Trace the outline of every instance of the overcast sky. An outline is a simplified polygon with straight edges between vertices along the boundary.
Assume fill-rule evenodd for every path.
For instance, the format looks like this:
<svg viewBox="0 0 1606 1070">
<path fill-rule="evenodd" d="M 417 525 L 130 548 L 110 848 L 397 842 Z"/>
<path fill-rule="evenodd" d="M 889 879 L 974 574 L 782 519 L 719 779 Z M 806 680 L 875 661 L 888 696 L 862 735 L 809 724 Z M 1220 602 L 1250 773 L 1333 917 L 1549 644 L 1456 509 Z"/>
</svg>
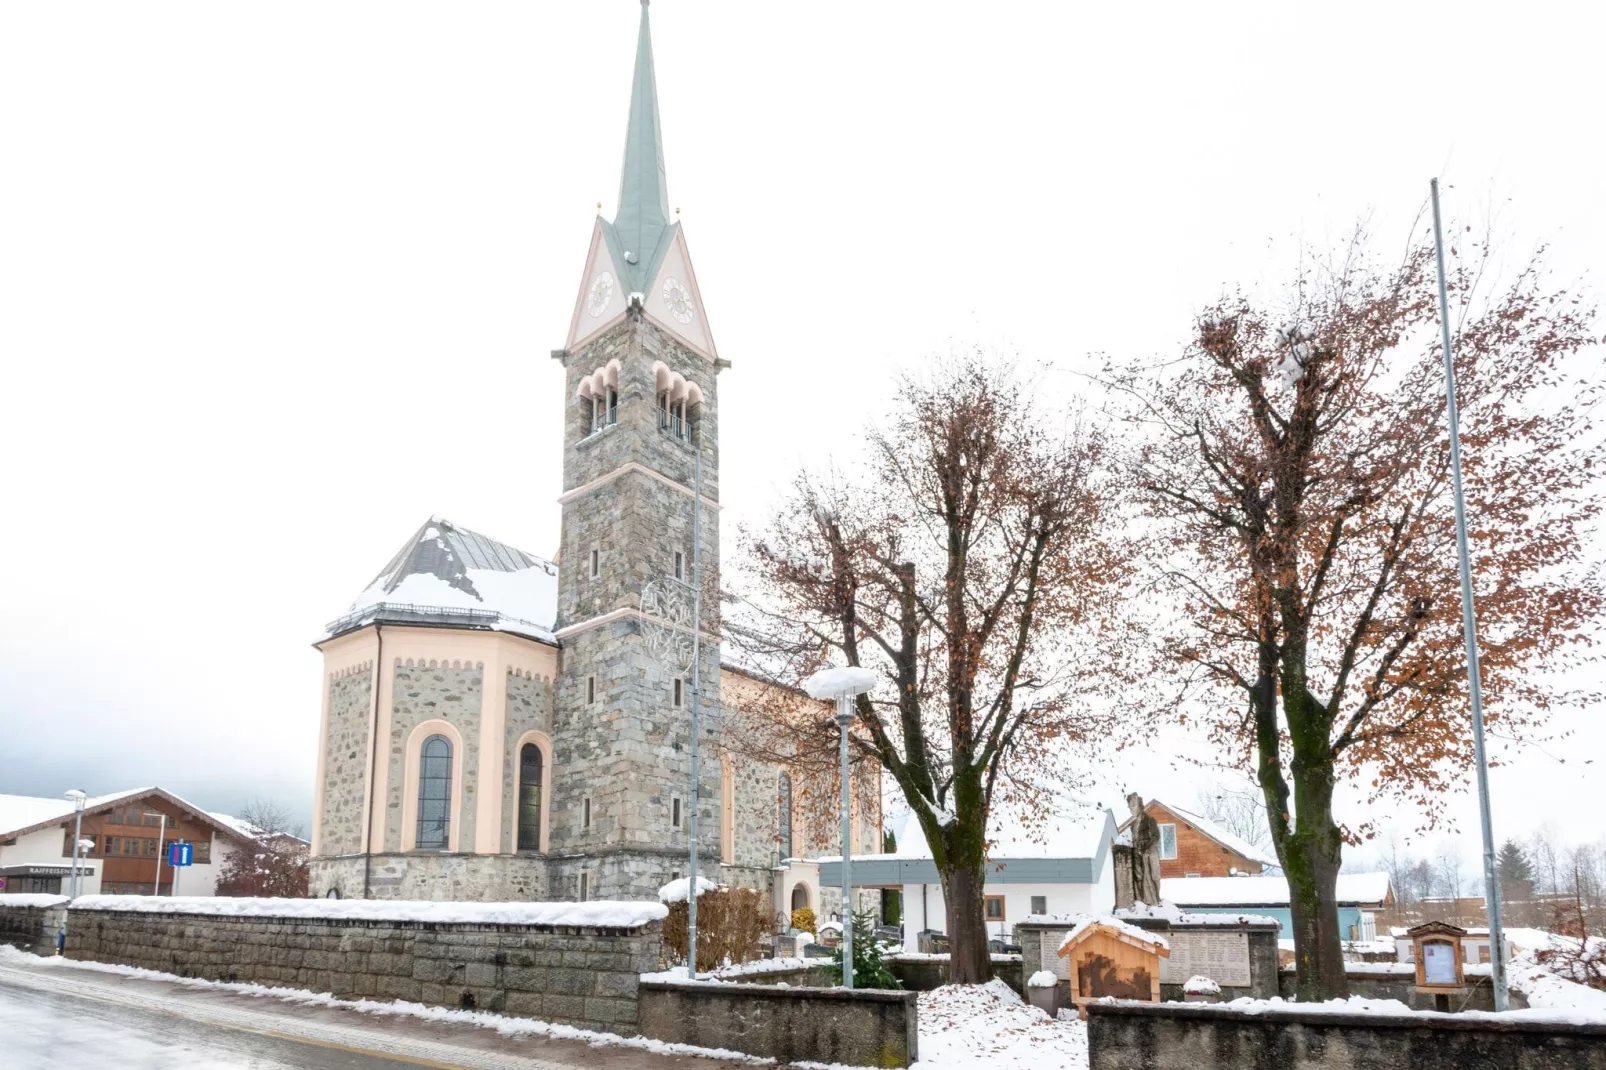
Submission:
<svg viewBox="0 0 1606 1070">
<path fill-rule="evenodd" d="M 264 794 L 310 818 L 321 660 L 310 644 L 426 517 L 434 513 L 544 556 L 557 549 L 562 387 L 550 350 L 563 345 L 598 200 L 613 214 L 638 10 L 631 0 L 454 4 L 319 3 L 0 5 L 0 424 L 0 792 L 108 791 L 154 782 L 218 810 Z M 1274 290 L 1304 246 L 1331 247 L 1365 216 L 1388 248 L 1402 247 L 1433 175 L 1443 175 L 1451 215 L 1494 216 L 1514 257 L 1546 241 L 1559 281 L 1588 280 L 1606 245 L 1606 152 L 1599 137 L 1601 5 L 1335 4 L 1183 5 L 661 0 L 652 10 L 667 167 L 721 356 L 724 534 L 764 517 L 795 470 L 854 454 L 858 430 L 885 408 L 895 374 L 950 346 L 1002 346 L 1072 382 L 1098 352 L 1136 358 L 1175 351 L 1194 312 L 1234 286 Z M 1526 748 L 1493 775 L 1498 835 L 1520 834 L 1548 816 L 1573 838 L 1597 838 L 1599 790 L 1583 760 L 1606 752 L 1599 713 L 1556 725 L 1577 735 L 1549 752 Z M 1187 803 L 1205 780 L 1161 753 L 1128 756 L 1102 793 L 1112 806 L 1127 787 Z"/>
</svg>

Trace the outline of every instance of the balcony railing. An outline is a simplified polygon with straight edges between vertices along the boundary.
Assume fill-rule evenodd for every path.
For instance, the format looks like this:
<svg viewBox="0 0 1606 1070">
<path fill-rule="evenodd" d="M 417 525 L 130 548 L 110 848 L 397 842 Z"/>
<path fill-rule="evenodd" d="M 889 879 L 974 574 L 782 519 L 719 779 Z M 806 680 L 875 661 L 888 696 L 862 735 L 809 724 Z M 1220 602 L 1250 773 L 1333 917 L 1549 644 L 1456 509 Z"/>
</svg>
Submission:
<svg viewBox="0 0 1606 1070">
<path fill-rule="evenodd" d="M 616 405 L 594 414 L 587 435 L 596 434 L 617 423 L 618 415 L 618 410 Z"/>
<path fill-rule="evenodd" d="M 695 443 L 699 441 L 698 437 L 699 421 L 687 419 L 671 411 L 660 408 L 658 411 L 660 432 L 670 437 L 686 443 Z"/>
</svg>

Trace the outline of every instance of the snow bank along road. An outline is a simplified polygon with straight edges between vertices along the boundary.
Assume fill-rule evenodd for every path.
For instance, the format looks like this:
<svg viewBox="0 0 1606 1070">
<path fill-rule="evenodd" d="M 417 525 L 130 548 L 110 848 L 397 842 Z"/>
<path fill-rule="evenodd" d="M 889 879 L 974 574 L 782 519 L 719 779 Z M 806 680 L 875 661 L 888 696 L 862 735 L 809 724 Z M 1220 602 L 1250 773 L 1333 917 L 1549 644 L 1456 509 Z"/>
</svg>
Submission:
<svg viewBox="0 0 1606 1070">
<path fill-rule="evenodd" d="M 7 955 L 0 963 L 0 1036 L 6 1065 L 116 1067 L 126 1070 L 201 1068 L 208 1070 L 387 1070 L 417 1066 L 483 1070 L 660 1070 L 723 1070 L 740 1064 L 624 1048 L 593 1047 L 583 1042 L 542 1037 L 510 1039 L 478 1026 L 366 1015 L 338 1007 L 309 1005 L 58 966 L 18 964 L 23 955 Z"/>
</svg>

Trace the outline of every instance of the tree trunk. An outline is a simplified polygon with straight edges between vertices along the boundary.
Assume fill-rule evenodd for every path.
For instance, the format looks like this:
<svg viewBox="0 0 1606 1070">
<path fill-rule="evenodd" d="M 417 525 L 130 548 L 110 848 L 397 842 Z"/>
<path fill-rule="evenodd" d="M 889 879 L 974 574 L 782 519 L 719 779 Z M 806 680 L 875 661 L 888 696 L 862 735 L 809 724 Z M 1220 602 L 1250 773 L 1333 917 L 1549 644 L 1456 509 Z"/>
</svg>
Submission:
<svg viewBox="0 0 1606 1070">
<path fill-rule="evenodd" d="M 1349 996 L 1339 924 L 1336 885 L 1341 860 L 1342 836 L 1331 815 L 1333 781 L 1331 765 L 1318 761 L 1307 765 L 1297 754 L 1291 768 L 1296 806 L 1296 827 L 1283 837 L 1278 846 L 1288 885 L 1297 978 L 1296 991 L 1300 1002 L 1317 1002 Z"/>
<path fill-rule="evenodd" d="M 983 984 L 992 979 L 991 966 L 984 910 L 984 866 L 978 861 L 975 865 L 955 865 L 944 869 L 940 874 L 945 902 L 947 930 L 950 947 L 949 984 Z"/>
</svg>

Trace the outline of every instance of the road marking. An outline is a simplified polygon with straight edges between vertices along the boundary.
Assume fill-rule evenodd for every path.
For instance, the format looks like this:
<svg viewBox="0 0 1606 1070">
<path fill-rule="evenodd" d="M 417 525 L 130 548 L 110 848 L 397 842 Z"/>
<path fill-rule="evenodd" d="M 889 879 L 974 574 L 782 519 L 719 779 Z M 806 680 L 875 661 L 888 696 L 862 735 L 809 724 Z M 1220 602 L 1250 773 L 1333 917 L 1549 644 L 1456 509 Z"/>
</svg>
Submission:
<svg viewBox="0 0 1606 1070">
<path fill-rule="evenodd" d="M 282 1015 L 210 1004 L 205 999 L 179 1000 L 128 987 L 77 977 L 72 981 L 10 966 L 0 966 L 0 982 L 151 1012 L 161 1013 L 207 1024 L 285 1040 L 446 1070 L 573 1070 L 573 1066 L 532 1057 L 458 1048 L 449 1044 L 414 1038 L 393 1038 L 363 1027 L 287 1021 Z M 371 1048 L 346 1043 L 355 1036 Z"/>
</svg>

